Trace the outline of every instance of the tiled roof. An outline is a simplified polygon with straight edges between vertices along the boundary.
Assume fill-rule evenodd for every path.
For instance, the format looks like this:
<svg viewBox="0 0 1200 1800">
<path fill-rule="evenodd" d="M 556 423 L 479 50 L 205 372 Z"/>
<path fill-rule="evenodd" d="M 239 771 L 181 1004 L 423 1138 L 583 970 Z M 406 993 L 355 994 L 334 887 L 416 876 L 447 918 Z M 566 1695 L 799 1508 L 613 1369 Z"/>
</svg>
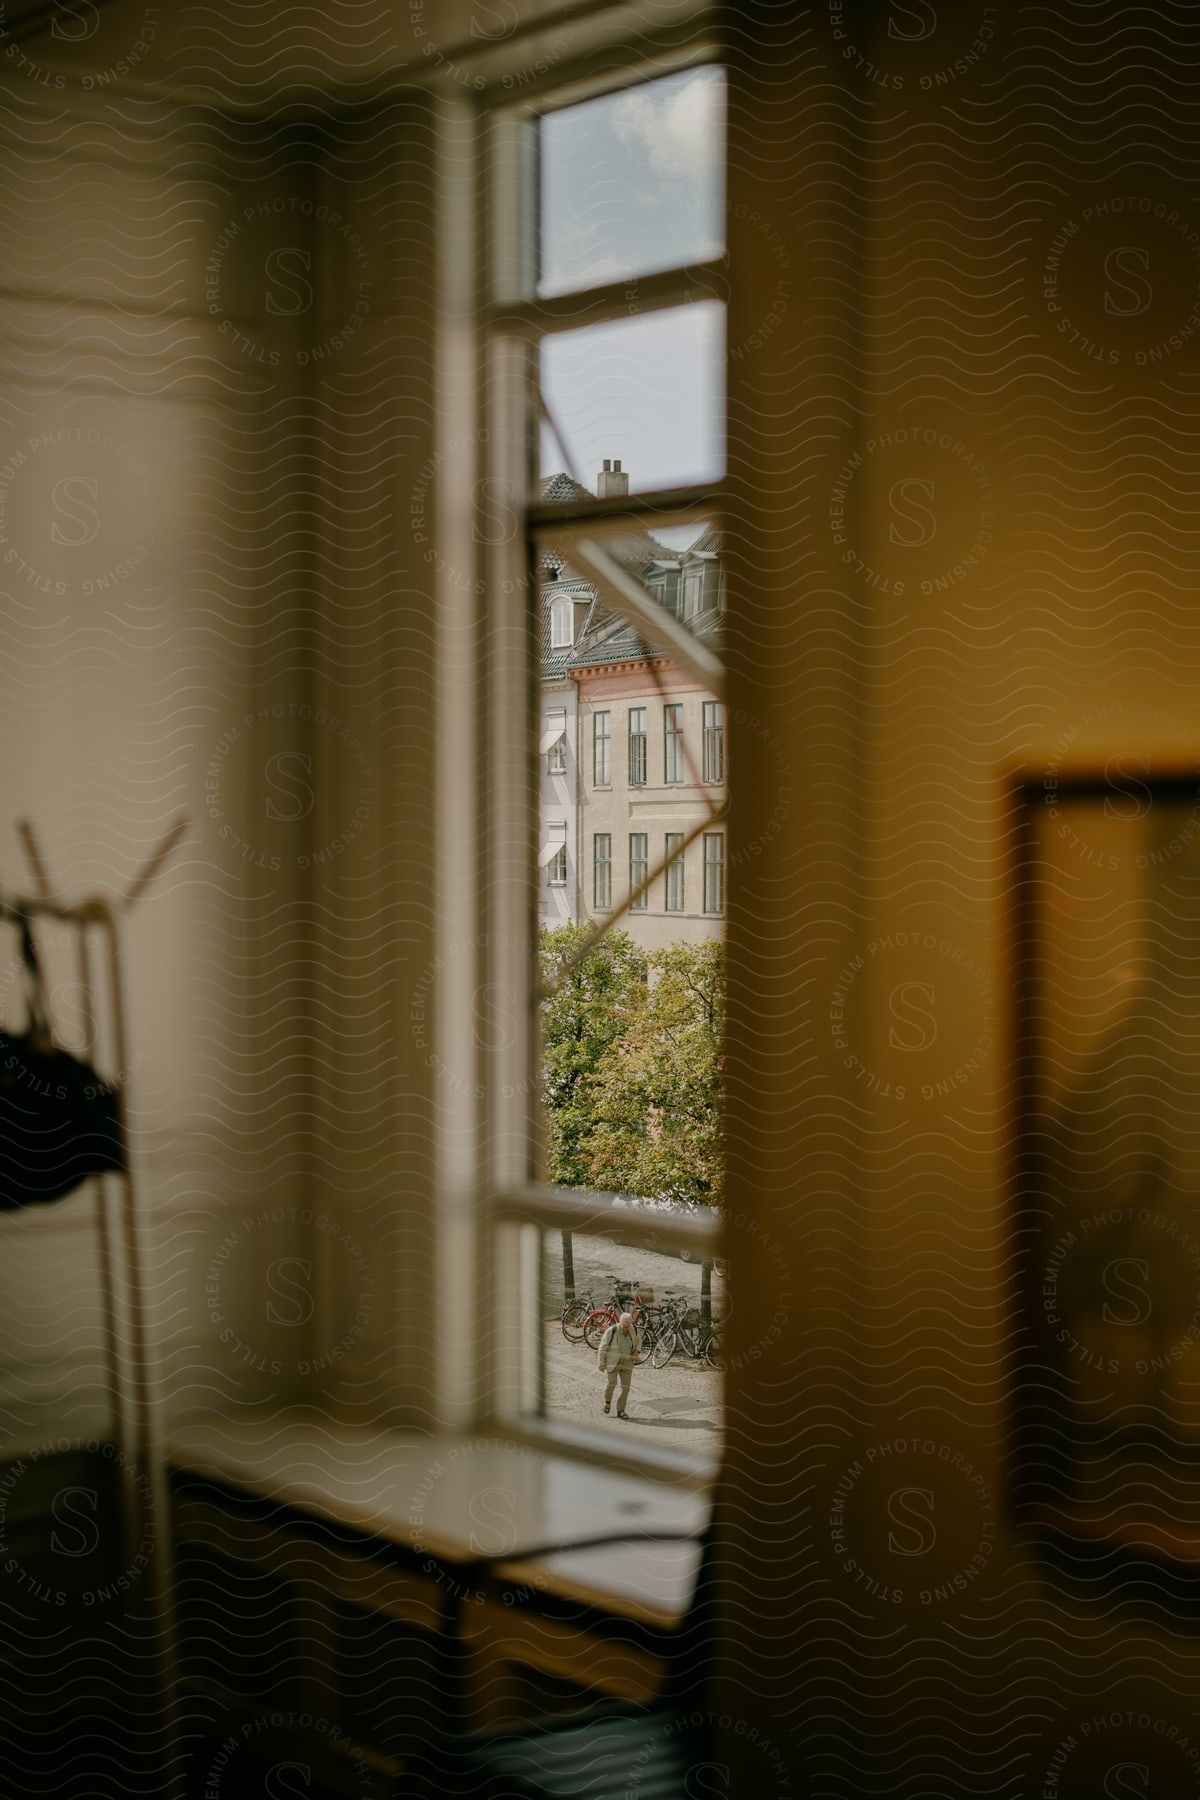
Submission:
<svg viewBox="0 0 1200 1800">
<path fill-rule="evenodd" d="M 540 593 L 542 679 L 562 678 L 570 668 L 595 667 L 615 662 L 639 661 L 669 653 L 645 641 L 636 630 L 600 601 L 590 583 L 569 573 L 565 557 L 544 541 L 538 552 L 538 566 L 544 573 L 555 567 L 564 571 L 557 580 L 543 580 Z M 607 541 L 609 552 L 640 581 L 654 562 L 677 563 L 683 553 L 672 550 L 647 533 L 633 530 L 628 535 Z M 553 599 L 565 593 L 591 601 L 573 647 L 567 649 L 550 648 L 550 606 Z M 542 482 L 542 499 L 552 503 L 592 497 L 589 490 L 561 471 Z M 709 613 L 696 622 L 696 635 L 703 639 L 714 637 L 719 627 L 720 614 Z M 718 550 L 719 532 L 709 531 L 690 548 L 698 550 Z"/>
</svg>

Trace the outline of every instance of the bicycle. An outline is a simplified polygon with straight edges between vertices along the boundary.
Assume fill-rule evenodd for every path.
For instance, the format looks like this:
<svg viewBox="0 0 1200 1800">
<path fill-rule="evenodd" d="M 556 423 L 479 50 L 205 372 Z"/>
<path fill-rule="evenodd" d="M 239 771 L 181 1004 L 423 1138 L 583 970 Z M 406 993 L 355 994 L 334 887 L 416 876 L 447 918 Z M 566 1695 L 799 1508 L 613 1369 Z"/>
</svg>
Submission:
<svg viewBox="0 0 1200 1800">
<path fill-rule="evenodd" d="M 568 1342 L 575 1343 L 582 1341 L 587 1317 L 595 1307 L 590 1292 L 565 1301 L 560 1317 L 560 1322 L 563 1336 Z"/>
<path fill-rule="evenodd" d="M 614 1277 L 612 1290 L 608 1302 L 601 1306 L 592 1308 L 585 1322 L 583 1330 L 583 1340 L 589 1349 L 598 1350 L 601 1337 L 610 1324 L 618 1323 L 623 1311 L 630 1311 L 635 1321 L 639 1321 L 646 1309 L 636 1281 L 623 1288 L 617 1284 Z"/>
<path fill-rule="evenodd" d="M 660 1369 L 667 1365 L 678 1348 L 682 1348 L 691 1360 L 701 1362 L 718 1371 L 724 1367 L 724 1355 L 718 1327 L 705 1329 L 699 1309 L 687 1299 L 669 1299 L 664 1306 L 664 1319 L 651 1349 L 649 1359 L 653 1367 Z"/>
</svg>

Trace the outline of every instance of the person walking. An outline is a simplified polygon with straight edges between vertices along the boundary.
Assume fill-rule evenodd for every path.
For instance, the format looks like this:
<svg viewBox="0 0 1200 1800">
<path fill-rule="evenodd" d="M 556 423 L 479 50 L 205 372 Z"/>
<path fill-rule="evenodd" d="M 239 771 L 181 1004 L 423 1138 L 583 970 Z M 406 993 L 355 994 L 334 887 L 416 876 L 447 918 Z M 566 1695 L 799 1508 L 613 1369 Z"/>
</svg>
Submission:
<svg viewBox="0 0 1200 1800">
<path fill-rule="evenodd" d="M 633 1369 L 641 1351 L 642 1336 L 629 1312 L 622 1312 L 618 1322 L 608 1327 L 600 1341 L 598 1355 L 598 1368 L 607 1378 L 603 1411 L 609 1414 L 616 1384 L 620 1380 L 620 1392 L 616 1417 L 625 1419 Z"/>
</svg>

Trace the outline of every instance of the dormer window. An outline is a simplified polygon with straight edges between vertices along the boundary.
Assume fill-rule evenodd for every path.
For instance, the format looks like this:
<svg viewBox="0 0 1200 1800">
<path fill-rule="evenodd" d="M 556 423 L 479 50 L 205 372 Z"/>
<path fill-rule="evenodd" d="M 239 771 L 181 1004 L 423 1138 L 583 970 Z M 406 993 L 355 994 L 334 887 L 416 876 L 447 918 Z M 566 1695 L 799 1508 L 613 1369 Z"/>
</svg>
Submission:
<svg viewBox="0 0 1200 1800">
<path fill-rule="evenodd" d="M 551 647 L 556 650 L 572 646 L 574 639 L 574 610 L 572 601 L 567 598 L 553 600 L 551 608 Z"/>
<path fill-rule="evenodd" d="M 685 621 L 694 618 L 701 611 L 704 575 L 702 568 L 687 571 L 684 577 L 683 596 L 683 617 Z"/>
</svg>

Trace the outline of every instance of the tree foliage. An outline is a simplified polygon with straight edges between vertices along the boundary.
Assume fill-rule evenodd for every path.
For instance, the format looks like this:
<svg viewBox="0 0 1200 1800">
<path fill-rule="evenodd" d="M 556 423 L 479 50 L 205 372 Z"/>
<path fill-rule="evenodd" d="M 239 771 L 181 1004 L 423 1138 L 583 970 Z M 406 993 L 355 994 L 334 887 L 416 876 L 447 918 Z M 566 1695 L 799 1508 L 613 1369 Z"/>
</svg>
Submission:
<svg viewBox="0 0 1200 1800">
<path fill-rule="evenodd" d="M 721 1132 L 721 1049 L 725 1002 L 724 955 L 720 942 L 682 943 L 645 954 L 621 931 L 602 941 L 546 1006 L 545 1074 L 551 1155 L 550 1174 L 555 1181 L 694 1205 L 720 1204 L 724 1190 Z M 543 970 L 557 966 L 582 943 L 583 927 L 567 926 L 543 932 Z"/>
<path fill-rule="evenodd" d="M 591 1141 L 595 1124 L 592 1085 L 604 1056 L 623 1035 L 644 1004 L 647 972 L 646 956 L 625 931 L 613 931 L 578 964 L 542 1006 L 543 1059 L 542 1074 L 547 1121 L 547 1172 L 551 1182 L 569 1186 L 590 1186 Z M 588 927 L 570 924 L 540 930 L 539 957 L 543 987 L 555 980 L 589 935 Z"/>
</svg>

